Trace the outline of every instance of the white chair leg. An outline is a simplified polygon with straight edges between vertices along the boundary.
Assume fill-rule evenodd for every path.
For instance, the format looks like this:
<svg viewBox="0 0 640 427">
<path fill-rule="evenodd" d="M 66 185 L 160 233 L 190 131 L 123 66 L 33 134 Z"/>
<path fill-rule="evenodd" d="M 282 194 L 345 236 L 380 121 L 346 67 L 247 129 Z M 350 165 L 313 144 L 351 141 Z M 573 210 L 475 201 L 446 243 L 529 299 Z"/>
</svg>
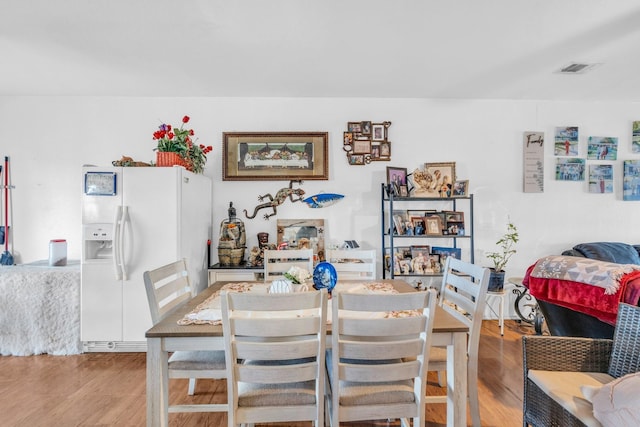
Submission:
<svg viewBox="0 0 640 427">
<path fill-rule="evenodd" d="M 441 387 L 445 387 L 447 386 L 447 382 L 446 375 L 445 376 L 446 371 L 438 371 L 437 374 L 438 381 L 438 385 Z"/>
<path fill-rule="evenodd" d="M 189 380 L 188 391 L 188 395 L 194 395 L 195 393 L 196 382 L 196 378 L 190 378 Z"/>
<path fill-rule="evenodd" d="M 479 408 L 478 393 L 477 375 L 470 375 L 468 379 L 468 397 L 469 403 L 472 422 L 472 427 L 481 427 L 480 412 Z"/>
</svg>

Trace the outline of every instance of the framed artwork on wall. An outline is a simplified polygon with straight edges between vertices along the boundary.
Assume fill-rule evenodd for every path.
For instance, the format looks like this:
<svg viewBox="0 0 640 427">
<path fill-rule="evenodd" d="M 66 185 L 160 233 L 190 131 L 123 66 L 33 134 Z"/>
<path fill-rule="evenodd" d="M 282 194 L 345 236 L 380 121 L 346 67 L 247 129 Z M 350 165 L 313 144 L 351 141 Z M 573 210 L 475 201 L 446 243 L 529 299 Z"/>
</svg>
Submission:
<svg viewBox="0 0 640 427">
<path fill-rule="evenodd" d="M 223 180 L 233 181 L 254 180 L 328 180 L 328 132 L 224 132 L 223 137 Z"/>
</svg>

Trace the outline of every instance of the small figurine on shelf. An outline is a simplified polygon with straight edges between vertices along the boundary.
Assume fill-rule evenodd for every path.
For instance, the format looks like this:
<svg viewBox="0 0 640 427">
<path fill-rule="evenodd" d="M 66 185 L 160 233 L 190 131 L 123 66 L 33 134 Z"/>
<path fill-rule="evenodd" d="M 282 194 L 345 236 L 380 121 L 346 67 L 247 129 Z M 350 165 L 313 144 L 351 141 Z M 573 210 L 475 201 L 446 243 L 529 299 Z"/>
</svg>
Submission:
<svg viewBox="0 0 640 427">
<path fill-rule="evenodd" d="M 257 234 L 258 242 L 259 246 L 255 246 L 251 249 L 249 261 L 252 266 L 263 266 L 264 264 L 263 257 L 264 259 L 264 249 L 276 249 L 276 246 L 273 244 L 269 244 L 268 241 L 269 234 L 265 232 L 261 232 Z"/>
</svg>

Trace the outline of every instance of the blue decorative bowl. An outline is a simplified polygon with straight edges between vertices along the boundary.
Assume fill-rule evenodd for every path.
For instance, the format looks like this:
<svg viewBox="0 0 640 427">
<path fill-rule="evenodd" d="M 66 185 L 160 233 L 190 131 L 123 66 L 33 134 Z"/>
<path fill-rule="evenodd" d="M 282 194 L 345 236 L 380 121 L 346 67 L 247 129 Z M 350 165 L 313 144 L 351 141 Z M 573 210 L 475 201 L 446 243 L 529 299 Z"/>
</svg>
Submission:
<svg viewBox="0 0 640 427">
<path fill-rule="evenodd" d="M 327 262 L 321 262 L 316 265 L 313 274 L 313 278 L 314 288 L 318 290 L 325 288 L 330 294 L 337 282 L 337 273 L 334 267 L 331 263 Z"/>
</svg>

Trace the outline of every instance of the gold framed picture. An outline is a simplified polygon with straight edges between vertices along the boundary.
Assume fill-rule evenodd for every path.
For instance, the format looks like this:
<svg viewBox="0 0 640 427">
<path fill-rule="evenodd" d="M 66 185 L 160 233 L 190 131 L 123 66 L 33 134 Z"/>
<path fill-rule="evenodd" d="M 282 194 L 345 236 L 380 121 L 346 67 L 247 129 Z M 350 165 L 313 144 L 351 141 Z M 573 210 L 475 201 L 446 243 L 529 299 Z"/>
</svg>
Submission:
<svg viewBox="0 0 640 427">
<path fill-rule="evenodd" d="M 223 180 L 227 181 L 260 180 L 328 180 L 328 132 L 242 132 L 238 133 L 227 132 L 223 134 Z"/>
</svg>

